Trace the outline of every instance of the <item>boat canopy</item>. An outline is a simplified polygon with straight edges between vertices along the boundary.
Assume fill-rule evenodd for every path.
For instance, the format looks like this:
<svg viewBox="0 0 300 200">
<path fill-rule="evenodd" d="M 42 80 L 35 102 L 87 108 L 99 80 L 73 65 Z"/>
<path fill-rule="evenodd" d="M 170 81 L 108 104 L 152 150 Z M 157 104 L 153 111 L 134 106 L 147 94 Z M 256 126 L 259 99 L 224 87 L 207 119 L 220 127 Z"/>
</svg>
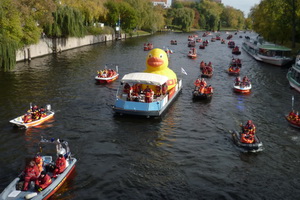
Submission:
<svg viewBox="0 0 300 200">
<path fill-rule="evenodd" d="M 153 85 L 162 85 L 167 82 L 168 78 L 168 77 L 162 75 L 150 73 L 132 73 L 124 75 L 124 76 L 121 81 L 123 83 L 139 83 Z"/>
</svg>

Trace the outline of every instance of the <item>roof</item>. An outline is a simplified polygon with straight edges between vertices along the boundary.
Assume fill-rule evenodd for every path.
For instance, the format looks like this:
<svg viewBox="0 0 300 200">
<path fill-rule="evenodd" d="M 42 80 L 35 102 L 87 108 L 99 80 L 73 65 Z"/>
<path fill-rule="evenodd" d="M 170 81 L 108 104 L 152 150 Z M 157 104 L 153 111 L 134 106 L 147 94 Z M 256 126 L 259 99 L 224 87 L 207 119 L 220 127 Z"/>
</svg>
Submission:
<svg viewBox="0 0 300 200">
<path fill-rule="evenodd" d="M 123 83 L 139 83 L 153 85 L 161 85 L 168 81 L 168 77 L 162 75 L 150 73 L 129 73 L 131 74 L 125 74 L 121 81 Z"/>
<path fill-rule="evenodd" d="M 278 45 L 266 44 L 262 44 L 264 45 L 260 45 L 259 48 L 270 50 L 277 51 L 291 51 L 291 49 L 283 46 Z"/>
</svg>

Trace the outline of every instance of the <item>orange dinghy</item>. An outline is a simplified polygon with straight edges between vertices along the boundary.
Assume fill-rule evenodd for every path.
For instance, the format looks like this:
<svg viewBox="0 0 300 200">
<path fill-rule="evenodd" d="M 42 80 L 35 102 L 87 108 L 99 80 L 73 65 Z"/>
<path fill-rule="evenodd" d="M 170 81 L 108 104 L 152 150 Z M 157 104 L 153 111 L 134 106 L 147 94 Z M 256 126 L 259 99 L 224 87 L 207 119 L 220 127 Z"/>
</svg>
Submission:
<svg viewBox="0 0 300 200">
<path fill-rule="evenodd" d="M 34 109 L 35 105 L 34 107 L 31 106 L 29 111 L 25 114 L 9 121 L 11 123 L 18 127 L 25 128 L 27 128 L 39 125 L 43 123 L 53 117 L 55 113 L 52 109 L 51 111 L 51 105 L 50 104 L 46 105 L 46 109 L 45 110 L 42 106 L 40 109 Z"/>
<path fill-rule="evenodd" d="M 109 83 L 114 81 L 119 78 L 118 70 L 118 66 L 116 66 L 116 70 L 110 69 L 106 69 L 106 68 L 103 70 L 98 71 L 98 75 L 95 78 L 96 81 L 100 83 Z"/>
</svg>

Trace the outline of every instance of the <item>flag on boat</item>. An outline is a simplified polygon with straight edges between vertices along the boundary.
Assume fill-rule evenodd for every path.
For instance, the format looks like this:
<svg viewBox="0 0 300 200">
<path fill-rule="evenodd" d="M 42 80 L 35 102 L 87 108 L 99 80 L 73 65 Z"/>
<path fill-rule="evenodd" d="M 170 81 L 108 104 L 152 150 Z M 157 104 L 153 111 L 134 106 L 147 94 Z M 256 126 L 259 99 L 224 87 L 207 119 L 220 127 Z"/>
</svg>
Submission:
<svg viewBox="0 0 300 200">
<path fill-rule="evenodd" d="M 187 72 L 182 68 L 181 67 L 181 72 L 186 75 L 187 75 Z"/>
</svg>

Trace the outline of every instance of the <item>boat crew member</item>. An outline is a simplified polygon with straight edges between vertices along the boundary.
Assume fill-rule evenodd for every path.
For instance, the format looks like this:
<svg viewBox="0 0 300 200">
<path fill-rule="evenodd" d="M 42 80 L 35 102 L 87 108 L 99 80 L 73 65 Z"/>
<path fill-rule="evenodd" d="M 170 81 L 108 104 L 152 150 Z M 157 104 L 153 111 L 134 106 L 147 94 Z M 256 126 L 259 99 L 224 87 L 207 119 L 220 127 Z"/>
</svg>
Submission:
<svg viewBox="0 0 300 200">
<path fill-rule="evenodd" d="M 35 182 L 35 186 L 37 191 L 40 192 L 49 186 L 52 182 L 51 177 L 44 171 L 42 171 L 41 174 Z"/>
<path fill-rule="evenodd" d="M 161 96 L 161 87 L 162 86 L 158 85 L 156 87 L 156 95 L 157 97 Z"/>
<path fill-rule="evenodd" d="M 237 78 L 236 76 L 235 83 L 236 86 L 240 84 L 241 80 L 239 76 Z"/>
<path fill-rule="evenodd" d="M 65 157 L 61 154 L 60 154 L 57 159 L 56 161 L 55 168 L 53 172 L 53 178 L 56 178 L 58 173 L 59 174 L 60 174 L 65 170 L 66 166 L 66 161 Z"/>
<path fill-rule="evenodd" d="M 24 173 L 24 180 L 23 191 L 27 191 L 28 190 L 28 186 L 31 181 L 35 181 L 38 177 L 40 174 L 40 172 L 34 161 L 30 161 L 29 165 L 25 168 Z"/>
<path fill-rule="evenodd" d="M 255 134 L 256 130 L 256 128 L 252 121 L 253 120 L 248 120 L 246 124 L 243 128 L 243 132 L 246 133 L 251 134 Z"/>
<path fill-rule="evenodd" d="M 43 170 L 43 160 L 41 156 L 40 155 L 36 155 L 34 159 L 34 161 L 36 164 L 39 170 L 39 172 L 42 172 Z"/>
<path fill-rule="evenodd" d="M 147 85 L 146 89 L 144 90 L 145 98 L 145 102 L 148 103 L 152 102 L 153 95 L 154 93 L 152 89 Z"/>
</svg>

